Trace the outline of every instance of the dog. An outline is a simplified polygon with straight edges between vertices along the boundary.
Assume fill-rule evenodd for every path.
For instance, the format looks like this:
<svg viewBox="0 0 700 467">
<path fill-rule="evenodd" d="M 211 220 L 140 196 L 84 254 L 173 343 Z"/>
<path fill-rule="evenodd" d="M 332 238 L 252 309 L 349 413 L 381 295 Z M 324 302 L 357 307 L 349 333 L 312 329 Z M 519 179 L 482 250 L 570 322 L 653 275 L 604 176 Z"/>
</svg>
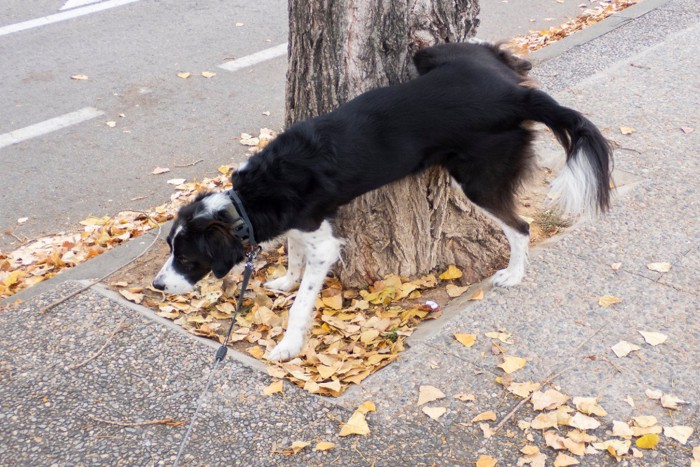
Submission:
<svg viewBox="0 0 700 467">
<path fill-rule="evenodd" d="M 508 266 L 491 279 L 496 286 L 514 286 L 525 276 L 530 228 L 515 212 L 515 194 L 536 163 L 531 145 L 534 135 L 530 122 L 541 122 L 550 128 L 566 151 L 566 164 L 551 185 L 561 210 L 570 215 L 590 215 L 610 209 L 612 148 L 592 122 L 574 110 L 562 106 L 544 92 L 530 85 L 527 74 L 531 64 L 494 44 L 477 41 L 463 43 L 445 44 L 419 50 L 412 58 L 419 76 L 404 83 L 366 92 L 329 113 L 294 124 L 232 174 L 233 189 L 229 192 L 201 194 L 194 202 L 181 208 L 167 239 L 172 253 L 152 283 L 155 288 L 170 293 L 186 293 L 211 270 L 220 279 L 235 265 L 243 261 L 251 240 L 243 227 L 249 223 L 259 241 L 267 241 L 288 233 L 288 266 L 286 275 L 266 283 L 267 288 L 290 292 L 301 281 L 291 310 L 285 335 L 269 354 L 269 360 L 288 360 L 301 352 L 324 278 L 339 257 L 342 241 L 334 236 L 330 221 L 339 208 L 362 194 L 437 164 L 445 168 L 472 202 L 484 210 L 503 230 L 511 247 Z"/>
</svg>

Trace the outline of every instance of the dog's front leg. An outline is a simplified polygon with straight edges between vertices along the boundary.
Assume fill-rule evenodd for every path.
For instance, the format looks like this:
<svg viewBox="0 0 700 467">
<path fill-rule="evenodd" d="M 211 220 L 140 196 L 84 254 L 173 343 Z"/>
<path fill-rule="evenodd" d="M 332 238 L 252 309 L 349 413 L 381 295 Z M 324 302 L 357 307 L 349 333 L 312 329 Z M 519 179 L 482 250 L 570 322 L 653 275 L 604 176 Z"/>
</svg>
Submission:
<svg viewBox="0 0 700 467">
<path fill-rule="evenodd" d="M 284 337 L 269 355 L 269 360 L 288 360 L 300 353 L 304 344 L 307 330 L 313 317 L 316 299 L 320 291 L 327 273 L 339 257 L 342 242 L 333 236 L 330 224 L 325 220 L 317 231 L 308 233 L 300 232 L 299 240 L 303 247 L 306 258 L 306 265 L 300 287 L 295 300 L 290 310 L 287 329 Z"/>
<path fill-rule="evenodd" d="M 289 230 L 287 237 L 287 252 L 288 256 L 287 273 L 283 276 L 265 283 L 264 286 L 269 289 L 283 291 L 287 292 L 292 290 L 297 284 L 301 276 L 305 252 L 302 239 L 304 234 L 300 231 L 296 230 Z"/>
</svg>

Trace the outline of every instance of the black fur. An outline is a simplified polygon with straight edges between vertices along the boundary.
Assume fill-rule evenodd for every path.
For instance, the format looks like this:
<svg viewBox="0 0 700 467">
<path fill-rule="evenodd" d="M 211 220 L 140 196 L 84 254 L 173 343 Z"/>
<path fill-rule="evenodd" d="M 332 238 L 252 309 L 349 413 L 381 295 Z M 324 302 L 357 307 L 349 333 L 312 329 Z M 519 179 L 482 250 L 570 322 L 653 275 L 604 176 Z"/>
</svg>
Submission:
<svg viewBox="0 0 700 467">
<path fill-rule="evenodd" d="M 545 93 L 528 86 L 526 74 L 531 65 L 492 44 L 445 44 L 421 50 L 413 58 L 420 76 L 403 84 L 377 89 L 361 95 L 330 113 L 295 124 L 249 160 L 246 168 L 233 174 L 233 186 L 245 206 L 260 242 L 269 240 L 291 229 L 310 231 L 317 229 L 323 220 L 333 216 L 338 208 L 360 195 L 436 164 L 444 166 L 459 183 L 469 199 L 520 232 L 528 233 L 528 225 L 515 214 L 514 195 L 534 165 L 531 143 L 533 135 L 527 124 L 531 120 L 542 122 L 552 129 L 563 145 L 569 158 L 578 157 L 578 149 L 586 149 L 598 183 L 597 204 L 601 211 L 609 206 L 610 149 L 598 130 L 578 112 L 561 106 Z M 197 202 L 180 210 L 177 225 L 185 226 L 185 235 L 178 237 L 178 251 L 201 262 L 193 279 L 210 266 L 218 277 L 243 258 L 243 247 L 224 227 L 226 219 L 211 219 L 207 222 L 192 222 Z"/>
</svg>

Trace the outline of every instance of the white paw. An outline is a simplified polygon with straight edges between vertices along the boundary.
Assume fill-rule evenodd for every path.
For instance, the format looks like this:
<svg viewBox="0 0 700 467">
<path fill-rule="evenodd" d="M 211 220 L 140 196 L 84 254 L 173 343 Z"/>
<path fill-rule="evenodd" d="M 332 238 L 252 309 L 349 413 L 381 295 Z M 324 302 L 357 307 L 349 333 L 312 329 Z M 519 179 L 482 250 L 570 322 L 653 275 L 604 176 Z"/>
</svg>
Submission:
<svg viewBox="0 0 700 467">
<path fill-rule="evenodd" d="M 277 290 L 287 292 L 291 291 L 297 284 L 297 281 L 291 276 L 288 274 L 273 280 L 269 281 L 264 284 L 265 287 L 272 290 Z"/>
<path fill-rule="evenodd" d="M 492 283 L 496 286 L 505 287 L 509 287 L 517 285 L 521 282 L 524 276 L 524 271 L 520 270 L 502 269 L 495 273 L 492 279 Z"/>
<path fill-rule="evenodd" d="M 302 334 L 287 333 L 283 339 L 278 343 L 270 353 L 268 359 L 272 361 L 284 361 L 289 360 L 300 353 L 304 344 L 304 339 Z"/>
</svg>

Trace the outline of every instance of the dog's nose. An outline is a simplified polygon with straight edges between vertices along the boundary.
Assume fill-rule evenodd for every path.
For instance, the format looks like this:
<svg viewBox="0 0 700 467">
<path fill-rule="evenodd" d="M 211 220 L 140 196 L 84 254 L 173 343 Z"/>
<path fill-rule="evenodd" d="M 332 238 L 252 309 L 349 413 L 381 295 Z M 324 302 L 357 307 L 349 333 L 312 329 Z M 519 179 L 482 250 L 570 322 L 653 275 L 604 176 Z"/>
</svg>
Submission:
<svg viewBox="0 0 700 467">
<path fill-rule="evenodd" d="M 156 278 L 153 282 L 152 284 L 154 288 L 155 288 L 162 291 L 165 289 L 165 283 Z"/>
</svg>

